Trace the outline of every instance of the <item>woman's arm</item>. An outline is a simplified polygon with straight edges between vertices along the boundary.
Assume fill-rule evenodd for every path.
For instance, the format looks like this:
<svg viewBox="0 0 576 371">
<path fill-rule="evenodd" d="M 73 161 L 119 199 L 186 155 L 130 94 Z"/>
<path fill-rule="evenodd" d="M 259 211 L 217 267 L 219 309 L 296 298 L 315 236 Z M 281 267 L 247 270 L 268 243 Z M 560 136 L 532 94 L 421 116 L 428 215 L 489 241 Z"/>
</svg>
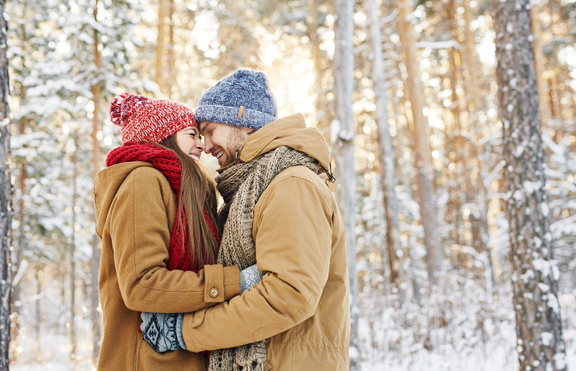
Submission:
<svg viewBox="0 0 576 371">
<path fill-rule="evenodd" d="M 167 266 L 170 231 L 168 211 L 170 207 L 175 211 L 174 198 L 171 188 L 161 173 L 152 168 L 144 167 L 133 170 L 120 188 L 110 209 L 110 236 L 114 252 L 114 261 L 123 300 L 128 308 L 135 311 L 159 312 L 168 313 L 196 311 L 226 300 L 240 293 L 240 275 L 237 267 L 228 267 L 224 268 L 220 265 L 209 265 L 197 273 L 176 270 L 168 271 Z"/>
</svg>

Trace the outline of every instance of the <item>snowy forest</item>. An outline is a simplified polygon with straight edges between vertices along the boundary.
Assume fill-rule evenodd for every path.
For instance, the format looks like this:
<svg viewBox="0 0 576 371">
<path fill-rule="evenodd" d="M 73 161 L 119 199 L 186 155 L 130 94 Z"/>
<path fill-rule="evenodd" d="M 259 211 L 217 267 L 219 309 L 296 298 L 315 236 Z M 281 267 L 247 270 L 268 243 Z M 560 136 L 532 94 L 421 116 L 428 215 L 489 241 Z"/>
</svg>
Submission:
<svg viewBox="0 0 576 371">
<path fill-rule="evenodd" d="M 109 121 L 108 108 L 114 95 L 126 92 L 177 100 L 193 108 L 204 91 L 241 66 L 266 72 L 282 117 L 302 112 L 308 125 L 317 127 L 329 143 L 336 183 L 330 185 L 340 206 L 346 228 L 351 292 L 351 370 L 376 371 L 463 370 L 469 371 L 576 370 L 576 0 L 41 0 L 1 1 L 0 93 L 1 239 L 0 366 L 14 370 L 95 370 L 102 333 L 98 293 L 99 241 L 94 230 L 93 181 L 109 151 L 120 145 L 120 129 Z M 207 154 L 200 160 L 214 174 L 218 164 Z"/>
</svg>

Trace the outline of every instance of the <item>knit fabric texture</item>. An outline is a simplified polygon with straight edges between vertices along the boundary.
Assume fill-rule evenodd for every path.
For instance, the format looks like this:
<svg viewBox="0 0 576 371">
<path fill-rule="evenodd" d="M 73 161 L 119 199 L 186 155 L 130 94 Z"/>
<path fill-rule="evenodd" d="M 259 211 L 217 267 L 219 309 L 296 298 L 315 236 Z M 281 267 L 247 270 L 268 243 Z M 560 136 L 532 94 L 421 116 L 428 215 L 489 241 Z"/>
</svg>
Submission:
<svg viewBox="0 0 576 371">
<path fill-rule="evenodd" d="M 245 127 L 257 130 L 276 119 L 277 111 L 275 99 L 269 88 L 268 79 L 263 72 L 244 69 L 238 69 L 237 71 L 219 81 L 216 85 L 207 90 L 200 99 L 195 113 L 197 122 L 209 121 L 239 127 Z"/>
<path fill-rule="evenodd" d="M 256 248 L 252 235 L 255 205 L 274 177 L 287 168 L 294 166 L 305 166 L 317 174 L 325 171 L 317 161 L 301 152 L 288 147 L 283 146 L 255 158 L 250 162 L 238 164 L 227 168 L 217 176 L 216 180 L 218 189 L 225 201 L 219 212 L 219 219 L 224 227 L 221 247 L 217 262 L 225 266 L 237 265 L 242 271 L 256 263 Z M 209 371 L 229 371 L 233 370 L 250 371 L 263 371 L 266 358 L 265 340 L 234 348 L 212 351 L 210 355 L 210 362 Z"/>
<path fill-rule="evenodd" d="M 241 293 L 245 291 L 250 289 L 253 285 L 260 282 L 263 276 L 261 272 L 258 269 L 256 264 L 255 264 L 245 269 L 240 272 L 241 281 L 240 284 Z"/>
<path fill-rule="evenodd" d="M 183 349 L 187 349 L 182 335 L 183 317 L 183 313 L 151 313 L 143 312 L 141 315 L 144 327 L 142 331 L 144 339 L 153 347 L 155 351 L 161 353 L 174 350 Z"/>
<path fill-rule="evenodd" d="M 145 144 L 146 143 L 158 143 L 179 131 L 190 126 L 197 126 L 193 111 L 181 103 L 166 99 L 154 98 L 149 98 L 142 96 L 126 93 L 124 93 L 115 97 L 110 106 L 110 119 L 115 124 L 121 126 L 121 133 L 122 143 L 133 142 Z"/>
<path fill-rule="evenodd" d="M 110 152 L 107 157 L 106 162 L 107 167 L 117 164 L 135 161 L 142 161 L 150 163 L 165 176 L 176 195 L 179 195 L 181 182 L 181 165 L 176 154 L 169 150 L 161 148 L 155 145 L 145 145 L 132 142 L 128 142 L 122 146 L 115 149 Z M 199 265 L 194 255 L 190 255 L 190 249 L 187 219 L 184 210 L 176 216 L 175 224 L 173 228 L 169 250 L 168 269 L 172 271 L 176 269 L 186 271 L 191 270 L 197 273 Z M 219 243 L 219 238 L 217 229 L 206 208 L 204 208 L 203 213 L 204 218 L 210 230 Z M 179 219 L 181 222 L 181 228 L 177 228 Z"/>
</svg>

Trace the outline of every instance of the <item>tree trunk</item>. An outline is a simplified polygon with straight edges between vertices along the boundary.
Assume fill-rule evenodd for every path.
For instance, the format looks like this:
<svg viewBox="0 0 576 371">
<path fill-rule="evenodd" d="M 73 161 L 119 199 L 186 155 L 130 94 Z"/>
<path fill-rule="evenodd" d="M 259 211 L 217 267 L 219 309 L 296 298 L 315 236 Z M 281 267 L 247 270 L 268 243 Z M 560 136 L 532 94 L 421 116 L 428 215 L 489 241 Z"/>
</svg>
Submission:
<svg viewBox="0 0 576 371">
<path fill-rule="evenodd" d="M 557 291 L 559 274 L 557 263 L 554 259 L 548 200 L 545 182 L 542 142 L 530 14 L 530 0 L 511 0 L 504 2 L 493 2 L 493 13 L 496 36 L 497 78 L 498 86 L 499 110 L 503 126 L 505 173 L 508 194 L 506 206 L 510 237 L 513 296 L 516 319 L 520 370 L 566 370 L 565 349 Z"/>
<path fill-rule="evenodd" d="M 173 0 L 169 0 L 168 7 L 168 19 L 169 23 L 168 28 L 168 39 L 167 54 L 167 58 L 168 80 L 164 82 L 165 84 L 165 90 L 167 94 L 168 98 L 172 99 L 174 94 L 174 87 L 177 86 L 178 80 L 176 77 L 175 56 L 174 53 L 174 20 L 173 18 L 175 5 Z"/>
<path fill-rule="evenodd" d="M 480 109 L 480 103 L 476 62 L 475 38 L 471 28 L 472 19 L 472 15 L 469 4 L 471 0 L 463 0 L 462 4 L 464 9 L 465 31 L 465 52 L 462 54 L 464 63 L 466 67 L 467 75 L 468 75 L 466 80 L 468 88 L 466 93 L 472 95 L 467 97 L 467 103 L 468 107 L 472 106 L 474 107 L 469 108 L 470 118 L 470 124 L 473 125 L 477 122 L 477 113 Z"/>
<path fill-rule="evenodd" d="M 8 98 L 9 94 L 9 83 L 7 51 L 7 25 L 4 16 L 5 0 L 0 0 L 0 370 L 9 370 L 10 317 L 11 289 L 10 255 L 12 210 L 12 187 L 9 169 L 10 157 L 10 145 L 9 114 Z"/>
<path fill-rule="evenodd" d="M 457 91 L 458 75 L 461 69 L 461 56 L 459 50 L 454 47 L 448 51 L 450 67 L 449 77 L 450 81 L 451 97 L 451 109 L 453 121 L 453 126 L 448 135 L 450 139 L 447 143 L 448 155 L 449 160 L 454 167 L 449 171 L 448 178 L 448 201 L 446 207 L 446 221 L 448 225 L 452 225 L 452 238 L 455 244 L 460 245 L 462 241 L 460 240 L 461 218 L 461 208 L 463 203 L 462 196 L 462 182 L 463 170 L 466 166 L 465 157 L 463 151 L 464 144 L 462 138 L 462 131 L 460 117 L 460 102 Z M 458 41 L 459 30 L 456 17 L 457 13 L 457 8 L 454 0 L 449 0 L 445 9 L 446 18 L 449 23 L 452 36 L 457 43 Z"/>
<path fill-rule="evenodd" d="M 75 228 L 77 216 L 76 212 L 76 208 L 78 193 L 77 185 L 78 181 L 78 158 L 77 153 L 79 149 L 78 139 L 76 136 L 74 139 L 75 148 L 72 159 L 73 165 L 73 179 L 72 212 L 72 223 L 71 221 L 72 231 L 70 249 L 69 253 L 70 265 L 70 313 L 70 324 L 71 346 L 71 354 L 70 356 L 72 360 L 76 360 L 77 340 L 75 308 L 75 293 L 76 289 L 75 284 L 76 279 L 75 272 L 75 268 L 76 232 Z"/>
<path fill-rule="evenodd" d="M 427 123 L 423 113 L 424 103 L 423 89 L 417 72 L 418 68 L 416 44 L 414 27 L 409 20 L 410 9 L 407 0 L 397 0 L 399 13 L 397 18 L 402 51 L 407 72 L 406 88 L 406 95 L 410 101 L 414 127 L 413 126 L 414 147 L 419 196 L 419 201 L 422 224 L 424 229 L 424 244 L 427 250 L 426 257 L 429 279 L 432 284 L 436 284 L 438 280 L 438 273 L 440 261 L 440 241 L 438 233 L 436 202 L 434 192 L 434 169 L 428 140 Z"/>
<path fill-rule="evenodd" d="M 317 122 L 317 128 L 323 132 L 330 126 L 330 115 L 326 98 L 322 84 L 322 80 L 326 69 L 324 67 L 318 32 L 318 16 L 316 0 L 308 0 L 310 19 L 309 24 L 309 35 L 312 58 L 314 65 L 314 75 L 313 93 L 315 97 L 315 114 Z"/>
<path fill-rule="evenodd" d="M 354 26 L 353 19 L 354 0 L 335 0 L 335 44 L 334 67 L 336 111 L 335 119 L 332 125 L 335 152 L 337 185 L 337 199 L 344 222 L 348 255 L 348 268 L 350 284 L 351 314 L 351 336 L 350 340 L 351 350 L 351 370 L 359 370 L 358 313 L 358 287 L 356 269 L 356 237 L 355 233 L 356 221 L 355 213 L 356 179 L 354 159 L 354 132 L 352 104 L 354 61 L 353 57 L 354 53 L 352 39 Z"/>
<path fill-rule="evenodd" d="M 41 269 L 42 269 L 39 263 L 35 272 L 36 284 L 36 294 L 37 294 L 35 302 L 35 312 L 36 316 L 35 323 L 36 347 L 36 360 L 40 363 L 42 358 L 41 355 L 42 348 L 41 345 L 41 329 L 42 321 L 41 298 L 42 290 Z"/>
<path fill-rule="evenodd" d="M 465 38 L 463 60 L 466 70 L 465 86 L 469 116 L 468 135 L 472 140 L 468 142 L 469 150 L 464 151 L 466 160 L 464 176 L 466 180 L 466 202 L 475 202 L 478 208 L 478 215 L 471 214 L 472 222 L 473 245 L 479 253 L 485 253 L 488 260 L 486 270 L 486 284 L 488 292 L 494 294 L 494 278 L 491 257 L 491 251 L 488 242 L 488 192 L 489 184 L 484 184 L 483 176 L 486 172 L 484 162 L 478 159 L 484 152 L 483 145 L 478 144 L 482 138 L 481 131 L 481 126 L 478 119 L 478 112 L 482 110 L 480 92 L 481 87 L 478 83 L 478 70 L 476 60 L 475 38 L 471 28 L 472 14 L 469 4 L 471 0 L 463 0 L 465 27 Z"/>
<path fill-rule="evenodd" d="M 26 182 L 27 176 L 26 163 L 26 159 L 21 159 L 19 164 L 20 172 L 18 182 L 20 190 L 20 198 L 18 202 L 19 207 L 18 214 L 19 222 L 16 254 L 16 261 L 13 267 L 12 271 L 17 277 L 19 270 L 22 266 L 23 254 L 26 248 L 25 228 L 26 224 L 25 219 L 25 209 L 24 196 L 26 193 Z M 16 282 L 12 281 L 12 310 L 16 316 L 14 318 L 16 323 L 12 323 L 13 337 L 17 339 L 22 320 L 21 315 L 20 288 L 21 290 L 20 282 Z M 21 135 L 25 134 L 28 119 L 23 117 L 20 121 L 19 126 L 19 134 Z M 25 94 L 23 92 L 19 98 L 23 99 Z M 21 86 L 21 91 L 25 92 L 25 88 Z"/>
<path fill-rule="evenodd" d="M 530 10 L 531 20 L 532 24 L 533 44 L 536 79 L 538 91 L 539 104 L 541 125 L 545 127 L 549 124 L 550 116 L 549 107 L 547 102 L 548 96 L 547 91 L 547 86 L 543 76 L 545 70 L 544 65 L 544 57 L 541 44 L 541 32 L 540 23 L 538 17 L 540 6 L 535 4 Z"/>
<path fill-rule="evenodd" d="M 90 313 L 92 324 L 93 341 L 92 348 L 92 354 L 93 362 L 96 364 L 99 355 L 101 334 L 101 324 L 100 314 L 98 310 L 99 304 L 98 285 L 98 281 L 100 254 L 99 240 L 98 236 L 94 233 L 92 239 L 91 281 L 90 304 Z M 95 178 L 100 169 L 100 146 L 98 138 L 98 133 L 100 129 L 101 86 L 98 82 L 92 87 L 94 110 L 93 114 L 92 137 L 92 142 L 93 146 L 92 153 L 93 177 Z M 98 31 L 94 30 L 94 46 L 93 50 L 94 56 L 94 64 L 97 71 L 99 70 L 101 64 L 100 60 Z M 96 0 L 94 10 L 94 18 L 97 23 L 98 4 L 100 0 Z M 94 221 L 96 224 L 96 214 L 94 208 Z"/>
<path fill-rule="evenodd" d="M 156 70 L 155 81 L 162 91 L 163 86 L 164 88 L 162 69 L 163 71 L 163 64 L 165 44 L 165 26 L 166 4 L 166 0 L 159 0 L 158 21 L 157 31 L 156 60 Z"/>
<path fill-rule="evenodd" d="M 561 119 L 562 114 L 561 112 L 560 105 L 558 97 L 558 85 L 556 79 L 556 74 L 555 72 L 549 76 L 547 80 L 548 82 L 548 92 L 550 107 L 551 119 Z"/>
<path fill-rule="evenodd" d="M 378 14 L 378 9 L 375 0 L 365 0 L 366 11 L 369 16 L 371 41 L 374 55 L 372 69 L 372 77 L 376 100 L 376 109 L 375 113 L 378 127 L 379 153 L 384 194 L 384 202 L 387 230 L 387 245 L 390 268 L 390 281 L 399 291 L 401 280 L 401 267 L 398 255 L 402 255 L 400 239 L 400 225 L 398 217 L 399 211 L 396 193 L 395 156 L 388 121 L 386 81 L 385 77 L 383 45 L 380 20 Z"/>
</svg>

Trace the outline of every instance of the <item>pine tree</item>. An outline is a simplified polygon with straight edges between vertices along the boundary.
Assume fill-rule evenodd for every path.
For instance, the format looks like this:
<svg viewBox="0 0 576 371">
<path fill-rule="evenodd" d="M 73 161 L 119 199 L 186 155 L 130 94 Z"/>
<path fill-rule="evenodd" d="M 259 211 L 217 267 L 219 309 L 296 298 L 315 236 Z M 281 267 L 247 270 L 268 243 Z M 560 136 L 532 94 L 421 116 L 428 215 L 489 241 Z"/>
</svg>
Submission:
<svg viewBox="0 0 576 371">
<path fill-rule="evenodd" d="M 359 370 L 358 317 L 358 284 L 356 270 L 356 208 L 355 204 L 356 184 L 356 175 L 354 161 L 354 128 L 352 108 L 352 96 L 354 85 L 354 55 L 352 39 L 354 27 L 353 14 L 354 2 L 350 0 L 336 0 L 335 5 L 336 16 L 335 29 L 335 42 L 336 46 L 334 60 L 335 93 L 336 107 L 335 119 L 332 125 L 332 140 L 335 150 L 337 189 L 337 200 L 343 219 L 346 232 L 346 244 L 348 252 L 348 269 L 350 284 L 351 312 L 351 322 L 350 345 L 352 349 L 351 356 L 351 370 Z"/>
<path fill-rule="evenodd" d="M 559 272 L 554 255 L 554 243 L 550 229 L 550 210 L 546 188 L 538 98 L 538 89 L 536 81 L 529 0 L 516 0 L 504 2 L 494 2 L 493 12 L 496 36 L 497 77 L 498 86 L 499 110 L 503 126 L 504 140 L 505 177 L 508 191 L 506 205 L 507 216 L 509 223 L 510 251 L 513 272 L 512 282 L 520 367 L 523 371 L 529 369 L 541 371 L 566 369 L 565 346 L 562 334 L 562 323 L 557 295 Z"/>
<path fill-rule="evenodd" d="M 10 112 L 8 104 L 9 88 L 8 62 L 7 55 L 7 24 L 4 16 L 5 0 L 0 0 L 0 280 L 0 369 L 9 370 L 10 319 L 11 285 L 10 258 L 12 209 L 12 189 L 9 166 L 10 160 L 10 134 L 9 130 Z"/>
<path fill-rule="evenodd" d="M 376 118 L 378 127 L 379 155 L 382 173 L 384 196 L 384 204 L 386 212 L 387 240 L 387 246 L 390 269 L 390 280 L 395 286 L 400 291 L 401 273 L 400 260 L 398 256 L 401 254 L 399 212 L 397 196 L 395 191 L 396 179 L 395 155 L 388 123 L 386 81 L 384 67 L 384 56 L 382 48 L 382 43 L 381 27 L 376 0 L 365 0 L 366 12 L 370 18 L 370 31 L 373 53 L 372 77 L 376 98 Z"/>
<path fill-rule="evenodd" d="M 430 146 L 428 142 L 427 122 L 423 112 L 424 106 L 424 94 L 418 74 L 416 44 L 414 28 L 409 18 L 410 0 L 396 0 L 398 12 L 398 25 L 404 63 L 407 71 L 406 91 L 411 104 L 415 159 L 417 172 L 418 190 L 418 200 L 420 207 L 421 218 L 424 231 L 424 241 L 427 251 L 426 260 L 429 278 L 430 282 L 434 284 L 438 282 L 441 257 L 440 237 L 438 227 L 434 181 L 435 172 L 433 166 Z"/>
</svg>

